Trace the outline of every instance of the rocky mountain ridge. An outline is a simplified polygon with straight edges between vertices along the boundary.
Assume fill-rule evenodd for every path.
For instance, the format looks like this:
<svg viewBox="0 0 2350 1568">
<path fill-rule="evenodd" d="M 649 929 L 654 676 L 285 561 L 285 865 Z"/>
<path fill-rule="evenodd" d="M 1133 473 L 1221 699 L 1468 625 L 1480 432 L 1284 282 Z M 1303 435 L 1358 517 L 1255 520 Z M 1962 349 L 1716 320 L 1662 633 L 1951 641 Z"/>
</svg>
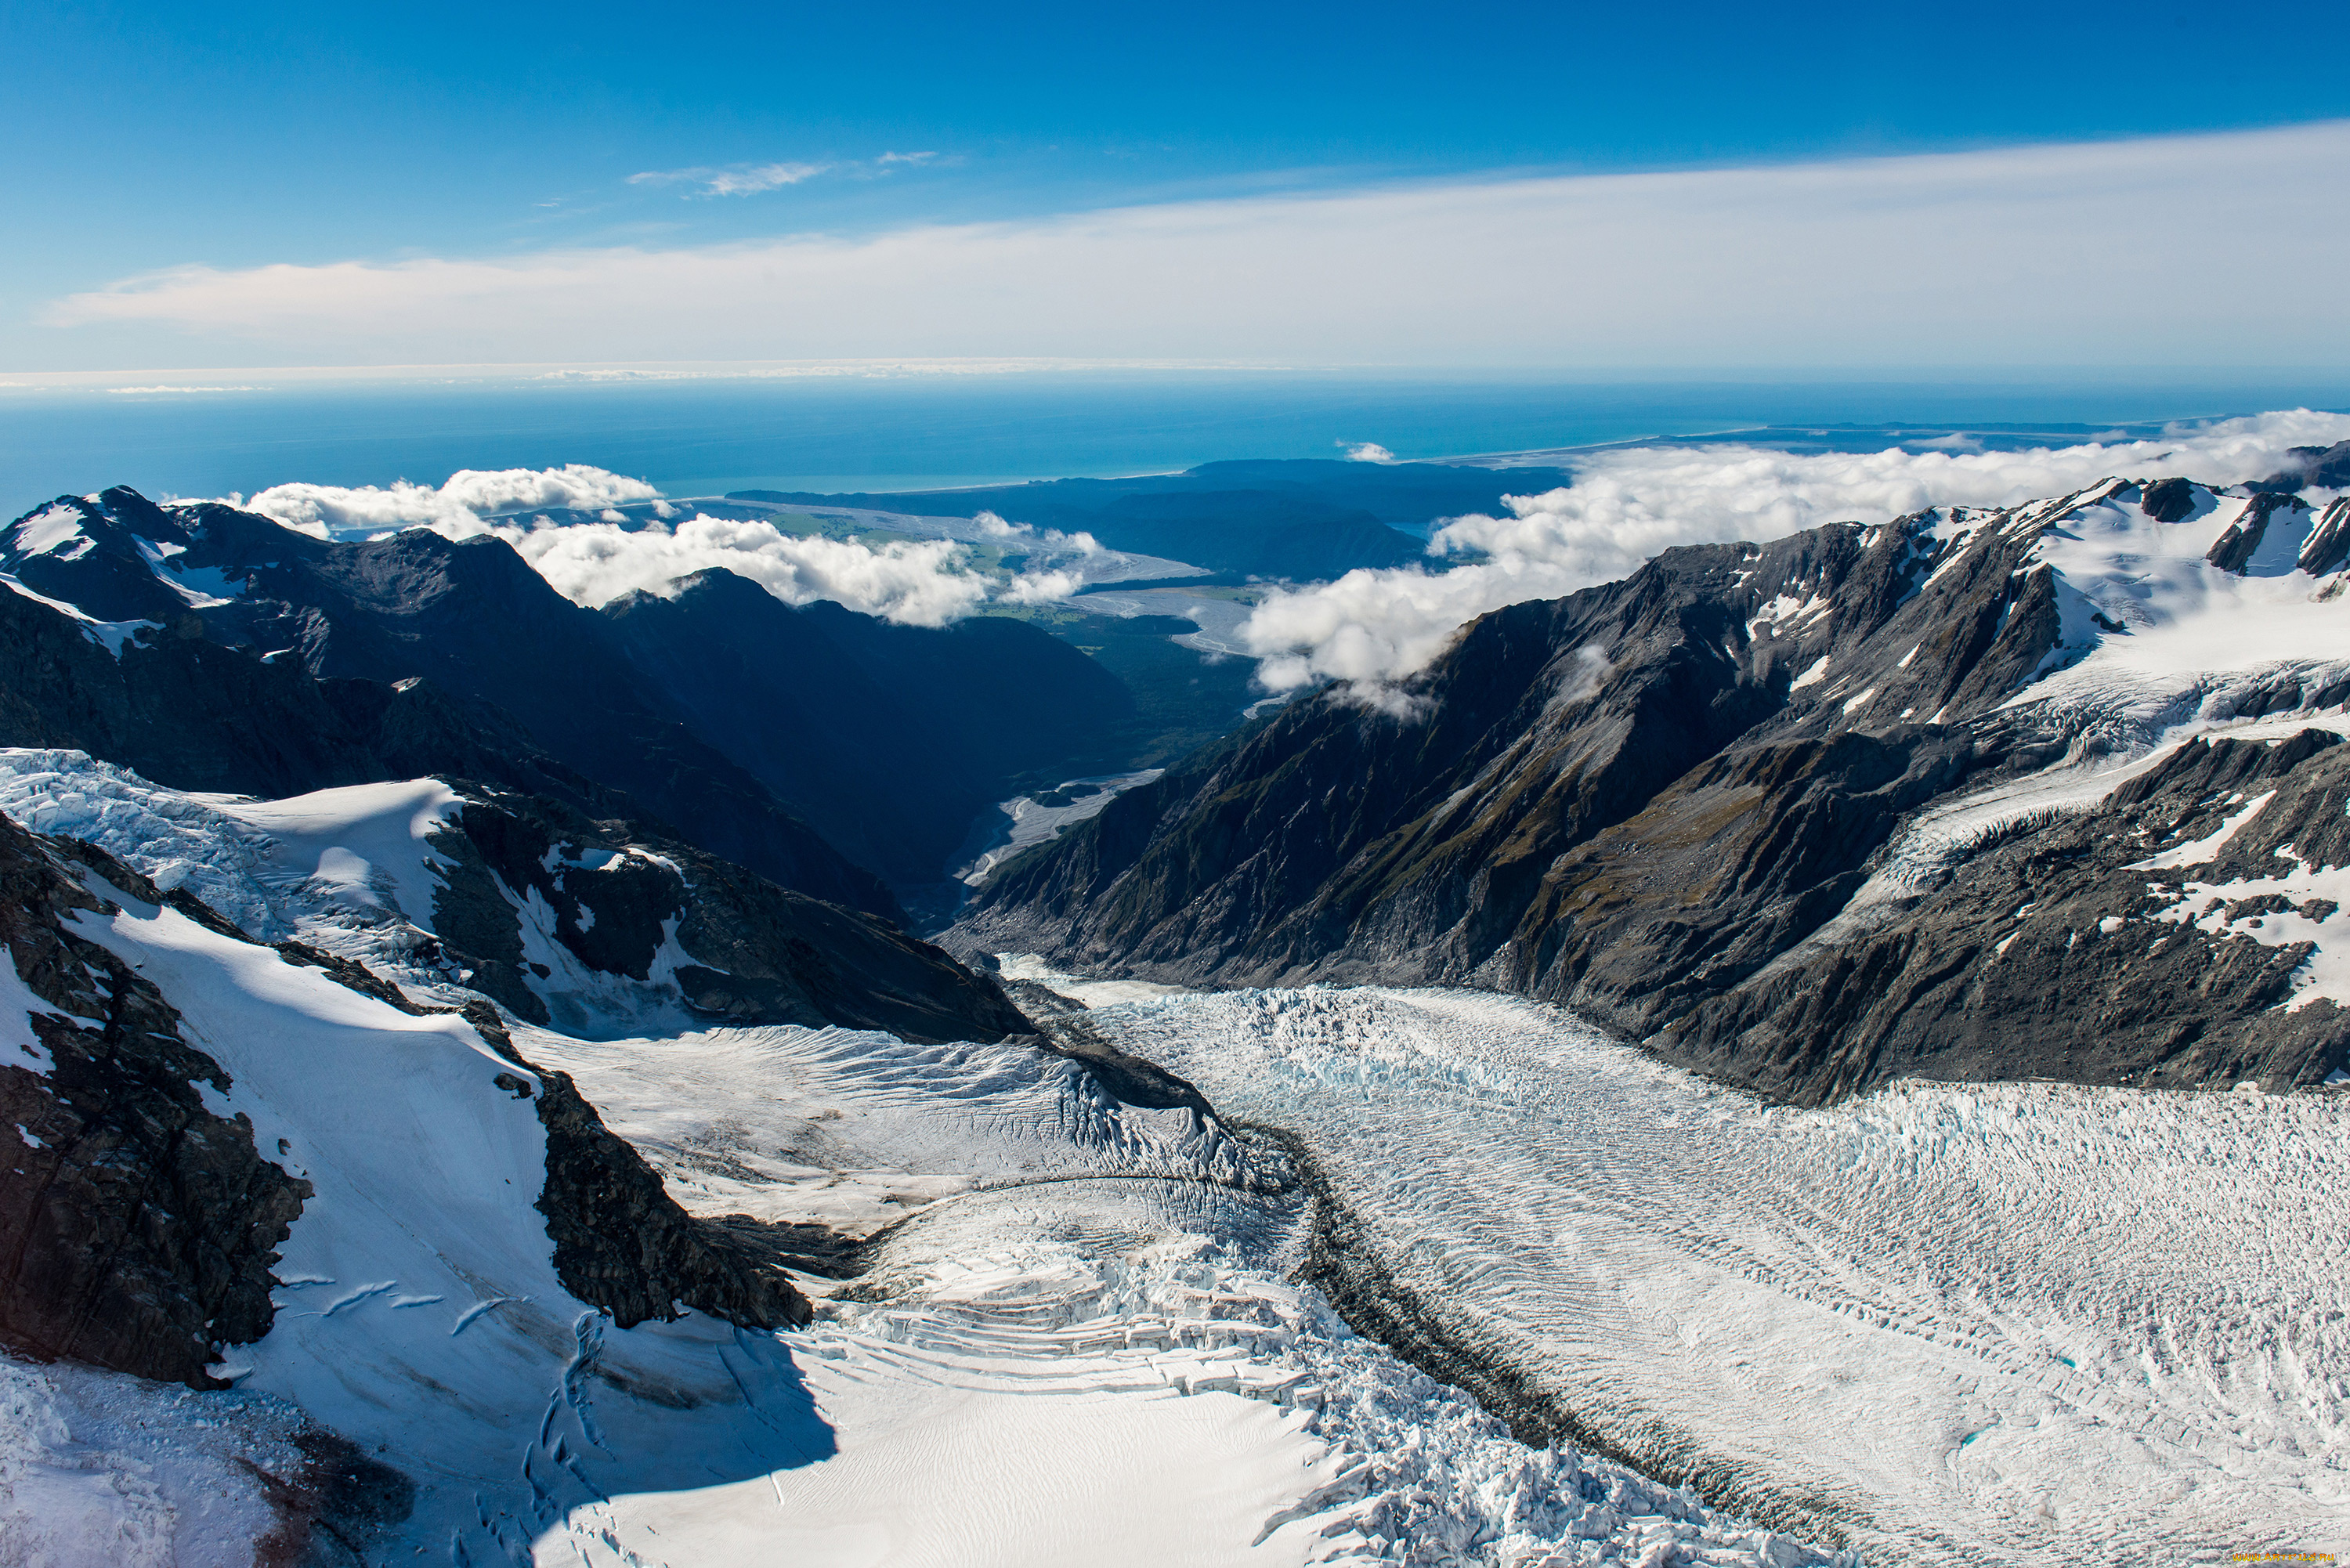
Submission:
<svg viewBox="0 0 2350 1568">
<path fill-rule="evenodd" d="M 1797 1102 L 1830 1099 L 1894 1076 L 2049 1076 L 2181 1085 L 2314 1082 L 2341 1068 L 2350 1033 L 2324 953 L 2345 940 L 2320 921 L 2281 946 L 2274 911 L 2182 920 L 2129 869 L 2176 839 L 2207 836 L 2241 775 L 2297 804 L 2267 821 L 2314 823 L 2346 802 L 2326 738 L 2350 690 L 2350 622 L 2341 619 L 2350 503 L 2121 479 L 2013 508 L 1938 508 L 1874 528 L 1835 524 L 1773 543 L 1669 550 L 1623 581 L 1483 616 L 1424 674 L 1381 692 L 1334 688 L 1298 701 L 1116 801 L 1097 819 L 1000 869 L 950 946 L 1034 950 L 1090 971 L 1198 985 L 1394 982 L 1489 986 L 1563 1003 L 1670 1058 Z M 2324 734 L 2264 733 L 2262 762 L 2164 763 L 2195 730 L 2299 714 Z M 2264 846 L 2323 881 L 2327 837 Z M 2213 876 L 2268 868 L 2214 849 Z"/>
<path fill-rule="evenodd" d="M 1066 642 L 1017 621 L 986 618 L 943 628 L 893 625 L 826 603 L 793 607 L 723 570 L 695 574 L 667 597 L 636 593 L 595 609 L 565 599 L 505 541 L 488 534 L 455 541 L 421 528 L 362 541 L 318 539 L 218 502 L 158 504 L 120 486 L 92 496 L 63 496 L 0 531 L 0 573 L 25 600 L 71 617 L 118 659 L 196 642 L 301 669 L 334 693 L 343 680 L 435 692 L 471 726 L 629 798 L 675 836 L 804 893 L 903 920 L 887 881 L 909 888 L 941 880 L 975 814 L 1033 771 L 1061 778 L 1104 763 L 1102 738 L 1131 714 L 1135 701 L 1116 677 Z M 288 724 L 246 723 L 255 747 L 289 747 Z M 224 785 L 284 794 L 325 781 L 307 776 Z M 223 704 L 195 727 L 206 737 L 235 723 L 235 704 Z M 54 733 L 18 743 L 81 744 Z"/>
</svg>

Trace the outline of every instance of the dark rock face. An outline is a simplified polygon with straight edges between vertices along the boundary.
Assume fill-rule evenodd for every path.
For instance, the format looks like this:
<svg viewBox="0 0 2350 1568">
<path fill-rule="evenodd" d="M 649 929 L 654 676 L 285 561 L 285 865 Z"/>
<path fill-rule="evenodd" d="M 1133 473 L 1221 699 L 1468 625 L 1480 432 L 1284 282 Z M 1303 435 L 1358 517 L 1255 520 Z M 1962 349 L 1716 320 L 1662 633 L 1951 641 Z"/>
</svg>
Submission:
<svg viewBox="0 0 2350 1568">
<path fill-rule="evenodd" d="M 2314 576 L 2333 574 L 2350 561 L 2350 496 L 2330 502 L 2314 521 L 2297 560 L 2299 567 Z"/>
<path fill-rule="evenodd" d="M 431 916 L 446 960 L 469 985 L 532 1022 L 549 1023 L 553 989 L 525 956 L 523 904 L 552 912 L 547 936 L 590 971 L 647 981 L 673 928 L 677 948 L 694 961 L 674 965 L 674 981 L 686 1005 L 717 1022 L 881 1029 L 913 1040 L 993 1040 L 1031 1028 L 992 978 L 967 971 L 941 951 L 874 917 L 806 898 L 681 843 L 648 835 L 627 822 L 596 821 L 551 800 L 461 783 L 467 804 L 432 844 L 451 866 Z"/>
<path fill-rule="evenodd" d="M 1990 531 L 1947 549 L 1916 526 L 1865 531 L 1842 524 L 1768 546 L 1724 545 L 1669 551 L 1624 582 L 1487 615 L 1408 693 L 1425 711 L 1403 721 L 1331 695 L 1302 701 L 1113 803 L 1097 817 L 998 873 L 959 943 L 1046 942 L 1080 963 L 1188 981 L 1257 983 L 1308 979 L 1468 982 L 1508 944 L 1537 956 L 1560 896 L 1543 888 L 1559 858 L 1640 812 L 1667 786 L 1769 720 L 1783 740 L 1828 731 L 1857 693 L 1877 712 L 1927 715 L 2011 686 L 2047 654 L 2057 628 L 2045 574 L 2015 574 L 2029 538 Z M 1794 767 L 1784 787 L 1811 790 L 1816 772 Z"/>
<path fill-rule="evenodd" d="M 54 1012 L 34 1013 L 30 1035 L 54 1064 L 44 1074 L 17 1042 L 0 1043 L 0 1120 L 24 1130 L 0 1177 L 0 1336 L 18 1349 L 205 1388 L 225 1386 L 203 1372 L 223 1346 L 258 1340 L 272 1324 L 270 1268 L 310 1188 L 257 1153 L 249 1120 L 226 1120 L 205 1109 L 196 1085 L 231 1087 L 220 1065 L 180 1038 L 177 1013 L 151 983 L 68 924 L 74 913 L 101 909 L 71 858 L 0 818 L 0 929 L 16 981 Z"/>
<path fill-rule="evenodd" d="M 1860 939 L 1791 959 L 1752 983 L 1697 1003 L 1645 1043 L 1666 1058 L 1799 1102 L 1815 1105 L 1900 1075 L 1960 1081 L 2047 1076 L 2085 1083 L 2178 1088 L 2256 1081 L 2272 1089 L 2314 1084 L 2343 1064 L 2350 1044 L 2350 1014 L 2327 1000 L 2288 1011 L 2294 972 L 2310 951 L 2309 943 L 2265 944 L 2251 933 L 2292 905 L 2240 898 L 2215 919 L 2183 919 L 2180 889 L 2187 879 L 2217 884 L 2274 876 L 2282 846 L 2312 865 L 2350 862 L 2350 756 L 2332 732 L 2304 731 L 2286 743 L 2196 741 L 2116 792 L 2101 809 L 1999 847 L 1966 864 L 1934 898 Z M 2248 795 L 2275 793 L 2210 862 L 2171 869 L 2143 867 L 2164 845 L 2213 835 Z"/>
<path fill-rule="evenodd" d="M 1783 1098 L 1814 1103 L 1902 1074 L 2194 1084 L 2311 1082 L 2341 1062 L 2343 1034 L 2330 1002 L 2271 1013 L 2303 954 L 2192 927 L 2142 961 L 2101 937 L 2100 921 L 2150 919 L 2131 836 L 2185 798 L 2116 800 L 2126 824 L 2086 817 L 1979 858 L 1939 887 L 1855 907 L 1901 824 L 1928 803 L 2044 768 L 2077 741 L 2003 703 L 2019 689 L 2080 657 L 2053 571 L 2026 560 L 2043 530 L 2132 486 L 2114 483 L 2010 512 L 1929 513 L 1876 530 L 1837 524 L 1778 543 L 1669 551 L 1623 582 L 1492 613 L 1466 628 L 1454 648 L 1378 712 L 1336 690 L 1293 704 L 1001 870 L 949 941 L 959 950 L 1027 948 L 1082 968 L 1184 983 L 1387 982 L 1486 985 L 1568 1005 L 1673 1059 Z M 2330 760 L 2286 746 L 2266 754 L 2307 794 L 2310 821 L 2350 802 Z M 2237 699 L 2243 712 L 2280 711 L 2343 696 L 2290 679 Z M 2280 495 L 2246 520 L 2241 554 L 2250 561 Z M 1981 956 L 2017 931 L 2013 910 L 2040 906 L 1990 970 Z"/>
<path fill-rule="evenodd" d="M 2156 522 L 2169 523 L 2180 521 L 2190 514 L 2196 504 L 2194 486 L 2185 478 L 2174 477 L 2153 482 L 2144 488 L 2142 505 L 2147 515 Z"/>
<path fill-rule="evenodd" d="M 2293 496 L 2264 493 L 2255 495 L 2244 516 L 2224 532 L 2206 556 L 2210 564 L 2223 570 L 2242 576 L 2250 567 L 2265 537 L 2272 515 L 2278 512 L 2305 510 L 2305 504 Z"/>
<path fill-rule="evenodd" d="M 266 659 L 193 636 L 172 635 L 125 645 L 117 659 L 60 612 L 16 594 L 0 590 L 0 745 L 76 749 L 122 764 L 171 787 L 277 797 L 344 784 L 445 773 L 485 779 L 556 796 L 602 815 L 648 815 L 626 795 L 598 784 L 538 749 L 505 715 L 459 701 L 427 681 L 317 680 L 290 659 Z"/>
<path fill-rule="evenodd" d="M 422 677 L 442 689 L 510 715 L 539 747 L 585 775 L 629 795 L 698 846 L 813 896 L 897 919 L 897 903 L 871 873 L 847 861 L 752 776 L 693 732 L 614 646 L 603 618 L 564 599 L 504 541 L 487 536 L 455 542 L 413 529 L 388 539 L 335 545 L 317 557 L 255 567 L 245 579 L 248 618 L 241 635 L 256 647 L 293 647 L 313 674 L 389 682 Z"/>
<path fill-rule="evenodd" d="M 826 602 L 792 607 L 739 576 L 713 569 L 687 579 L 674 597 L 633 593 L 602 608 L 621 649 L 697 732 L 804 815 L 832 845 L 899 884 L 939 880 L 979 810 L 1012 794 L 1014 779 L 1040 768 L 1060 777 L 1114 765 L 1119 758 L 1100 746 L 1133 718 L 1134 700 L 1116 676 L 1065 641 L 1018 621 L 982 616 L 942 629 L 895 625 Z"/>
</svg>

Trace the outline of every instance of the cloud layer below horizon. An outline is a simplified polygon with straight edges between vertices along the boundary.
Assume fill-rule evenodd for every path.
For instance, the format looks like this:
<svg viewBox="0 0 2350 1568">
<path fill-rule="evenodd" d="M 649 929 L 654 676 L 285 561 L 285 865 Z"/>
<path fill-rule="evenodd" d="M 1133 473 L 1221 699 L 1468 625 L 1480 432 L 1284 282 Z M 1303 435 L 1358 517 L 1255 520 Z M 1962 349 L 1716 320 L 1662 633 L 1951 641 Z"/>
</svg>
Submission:
<svg viewBox="0 0 2350 1568">
<path fill-rule="evenodd" d="M 2068 493 L 2114 474 L 2149 480 L 2178 474 L 2220 485 L 2258 481 L 2285 467 L 2288 448 L 2350 440 L 2350 416 L 2296 410 L 2176 429 L 2167 439 L 2009 451 L 1800 454 L 1742 445 L 1633 448 L 1598 452 L 1576 463 L 1574 487 L 1510 499 L 1510 515 L 1454 518 L 1431 535 L 1430 556 L 1474 556 L 1451 571 L 1356 570 L 1334 582 L 1274 595 L 1239 629 L 1245 647 L 1261 658 L 1260 680 L 1276 691 L 1329 678 L 1372 691 L 1426 669 L 1467 620 L 1513 603 L 1555 597 L 1626 576 L 1659 552 L 1677 545 L 1741 540 L 1765 542 L 1832 521 L 1876 524 L 1935 504 L 2004 505 Z"/>
<path fill-rule="evenodd" d="M 49 326 L 113 327 L 170 342 L 234 342 L 323 362 L 1045 356 L 1336 364 L 1755 366 L 2323 364 L 2350 353 L 2350 296 L 2338 286 L 2350 247 L 2350 208 L 2324 199 L 2350 154 L 2350 121 L 2272 130 L 1819 163 L 1625 175 L 1468 180 L 1372 189 L 1132 206 L 1035 219 L 907 228 L 859 238 L 803 234 L 705 247 L 572 249 L 511 255 L 180 268 L 68 296 L 47 310 Z M 672 171 L 682 181 L 782 178 L 777 170 Z"/>
<path fill-rule="evenodd" d="M 1238 628 L 1265 689 L 1283 691 L 1326 680 L 1351 683 L 1368 701 L 1429 665 L 1469 619 L 1511 604 L 1556 597 L 1627 576 L 1664 548 L 1738 539 L 1764 542 L 1832 521 L 1877 524 L 1933 504 L 2002 505 L 2071 492 L 2112 475 L 2148 480 L 2178 474 L 2220 485 L 2262 479 L 2289 465 L 2289 449 L 2350 440 L 2350 415 L 2293 410 L 2174 428 L 2161 440 L 2121 440 L 2012 452 L 1947 451 L 1804 454 L 1737 444 L 1610 449 L 1577 460 L 1573 487 L 1510 499 L 1507 515 L 1451 518 L 1430 535 L 1431 569 L 1354 570 L 1334 582 L 1273 592 Z M 1090 535 L 1042 532 L 982 513 L 979 531 L 1039 563 L 1009 579 L 974 569 L 965 546 L 948 539 L 868 544 L 786 534 L 770 523 L 687 514 L 644 482 L 578 463 L 554 470 L 461 471 L 442 484 L 342 487 L 294 483 L 269 488 L 241 504 L 313 535 L 353 537 L 423 525 L 454 539 L 490 534 L 508 541 L 558 592 L 592 607 L 631 591 L 672 594 L 677 579 L 714 566 L 735 572 L 795 606 L 824 598 L 902 624 L 941 627 L 993 603 L 1035 604 L 1066 597 L 1081 585 L 1070 563 L 1101 551 Z M 536 513 L 594 514 L 597 520 L 548 525 Z M 657 517 L 639 526 L 615 508 L 650 504 Z"/>
<path fill-rule="evenodd" d="M 714 567 L 756 582 L 780 600 L 798 606 L 823 599 L 901 624 L 939 628 L 974 612 L 990 601 L 1030 604 L 1064 597 L 1079 586 L 1076 575 L 1046 563 L 1005 579 L 972 569 L 966 547 L 950 540 L 893 541 L 880 545 L 787 534 L 768 522 L 681 514 L 648 483 L 584 464 L 547 470 L 462 471 L 438 487 L 402 481 L 388 487 L 341 487 L 296 483 L 273 486 L 240 504 L 315 536 L 364 536 L 422 525 L 454 540 L 491 534 L 511 545 L 556 591 L 591 608 L 634 591 L 672 596 L 679 579 Z M 1002 541 L 1053 558 L 1093 555 L 1100 548 L 1090 536 L 1030 529 L 983 515 L 983 529 Z M 548 523 L 531 514 L 559 511 L 596 513 L 597 521 Z M 650 502 L 656 517 L 634 523 L 616 508 Z"/>
</svg>

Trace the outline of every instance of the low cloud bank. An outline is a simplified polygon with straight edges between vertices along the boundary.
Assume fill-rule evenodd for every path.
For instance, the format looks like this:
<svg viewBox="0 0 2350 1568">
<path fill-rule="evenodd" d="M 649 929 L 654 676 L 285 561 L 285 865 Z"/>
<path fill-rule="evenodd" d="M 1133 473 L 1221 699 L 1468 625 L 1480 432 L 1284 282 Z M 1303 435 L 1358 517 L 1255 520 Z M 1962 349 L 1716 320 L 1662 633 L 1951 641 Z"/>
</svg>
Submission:
<svg viewBox="0 0 2350 1568">
<path fill-rule="evenodd" d="M 619 505 L 659 500 L 660 492 L 647 483 L 580 463 L 544 470 L 460 471 L 438 487 L 400 480 L 387 487 L 347 487 L 295 483 L 270 487 L 242 503 L 245 508 L 316 536 L 374 533 L 420 525 L 473 533 L 484 530 L 484 516 L 525 509 L 599 511 Z"/>
<path fill-rule="evenodd" d="M 556 590 L 581 606 L 599 606 L 633 590 L 670 596 L 679 579 L 711 567 L 733 571 L 793 605 L 829 599 L 855 610 L 905 624 L 939 628 L 993 600 L 1029 604 L 1066 597 L 1081 584 L 1079 574 L 1047 565 L 1003 580 L 972 568 L 966 545 L 948 539 L 867 543 L 788 535 L 768 521 L 681 515 L 650 483 L 577 463 L 556 470 L 462 471 L 439 487 L 401 481 L 389 487 L 347 487 L 294 483 L 271 487 L 242 504 L 317 537 L 374 535 L 423 525 L 451 539 L 493 535 L 510 544 Z M 1043 532 L 983 515 L 978 531 L 992 542 L 1062 558 L 1098 554 L 1101 547 L 1088 535 Z M 528 514 L 559 510 L 595 512 L 600 522 L 554 524 Z M 660 516 L 632 528 L 617 506 L 647 501 Z"/>
<path fill-rule="evenodd" d="M 1513 603 L 1554 597 L 1622 576 L 1673 545 L 1740 540 L 1767 541 L 1832 521 L 1879 522 L 1936 504 L 2002 505 L 2070 492 L 2116 473 L 2146 480 L 2179 474 L 2220 485 L 2262 479 L 2284 466 L 2288 448 L 2350 440 L 2350 416 L 2296 410 L 2172 429 L 2159 441 L 2120 441 L 2023 451 L 1798 454 L 1740 445 L 1641 448 L 1605 452 L 1578 463 L 1573 488 L 1508 499 L 1509 515 L 1457 517 L 1432 534 L 1429 555 L 1474 557 L 1451 571 L 1357 570 L 1332 583 L 1274 595 L 1239 628 L 1243 646 L 1263 659 L 1259 679 L 1277 691 L 1326 678 L 1358 683 L 1393 682 L 1427 667 L 1468 619 Z"/>
</svg>

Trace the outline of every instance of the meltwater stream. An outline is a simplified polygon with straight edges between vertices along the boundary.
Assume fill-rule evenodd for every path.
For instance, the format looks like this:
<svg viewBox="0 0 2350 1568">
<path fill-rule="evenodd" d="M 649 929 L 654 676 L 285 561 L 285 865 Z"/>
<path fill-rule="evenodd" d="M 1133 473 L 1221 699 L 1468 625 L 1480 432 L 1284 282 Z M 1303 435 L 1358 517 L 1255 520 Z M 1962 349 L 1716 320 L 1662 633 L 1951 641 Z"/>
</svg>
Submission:
<svg viewBox="0 0 2350 1568">
<path fill-rule="evenodd" d="M 1166 995 L 1055 977 L 1121 1044 L 1191 1078 L 1229 1116 L 1281 1125 L 1301 1137 L 1385 1263 L 1454 1338 L 1535 1384 L 1598 1438 L 1670 1480 L 1704 1473 L 1730 1502 L 1841 1535 L 1874 1563 L 2045 1564 L 2222 1561 L 2240 1552 L 2343 1550 L 2350 1535 L 2350 1095 L 2153 1094 L 2048 1085 L 1898 1087 L 1830 1111 L 1776 1110 L 1658 1064 L 1553 1009 L 1475 992 L 1324 989 Z"/>
</svg>

